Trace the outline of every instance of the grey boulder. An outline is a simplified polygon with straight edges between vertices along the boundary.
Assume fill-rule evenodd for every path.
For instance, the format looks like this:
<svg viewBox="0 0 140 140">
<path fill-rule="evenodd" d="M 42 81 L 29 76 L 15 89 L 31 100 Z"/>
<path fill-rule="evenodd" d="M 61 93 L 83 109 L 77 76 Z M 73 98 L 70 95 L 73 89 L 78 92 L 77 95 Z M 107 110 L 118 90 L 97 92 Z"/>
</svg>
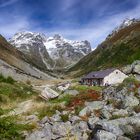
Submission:
<svg viewBox="0 0 140 140">
<path fill-rule="evenodd" d="M 97 139 L 98 140 L 117 140 L 116 134 L 115 136 L 113 133 L 102 130 L 101 130 L 99 131 L 98 131 L 96 135 Z"/>
</svg>

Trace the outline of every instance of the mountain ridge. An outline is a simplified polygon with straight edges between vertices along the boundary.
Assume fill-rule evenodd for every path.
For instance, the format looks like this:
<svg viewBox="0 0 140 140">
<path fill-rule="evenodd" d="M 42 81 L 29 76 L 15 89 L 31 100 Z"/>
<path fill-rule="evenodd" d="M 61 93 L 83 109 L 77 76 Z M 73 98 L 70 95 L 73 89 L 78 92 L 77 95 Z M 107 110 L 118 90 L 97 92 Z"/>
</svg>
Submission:
<svg viewBox="0 0 140 140">
<path fill-rule="evenodd" d="M 83 58 L 76 64 L 71 68 L 69 69 L 67 74 L 73 75 L 75 77 L 80 76 L 94 70 L 106 69 L 107 68 L 114 67 L 118 67 L 118 68 L 125 65 L 130 64 L 135 60 L 140 59 L 140 35 L 140 21 L 136 21 L 138 22 L 133 22 L 133 23 L 123 28 L 121 28 L 111 36 L 106 38 L 95 50 Z M 86 70 L 85 68 L 86 65 Z"/>
<path fill-rule="evenodd" d="M 16 79 L 20 80 L 20 81 L 24 79 L 26 80 L 31 78 L 40 79 L 49 79 L 54 78 L 50 76 L 49 71 L 48 74 L 41 71 L 32 65 L 29 60 L 25 55 L 10 44 L 7 41 L 4 37 L 0 35 L 0 69 L 1 73 L 5 75 L 6 76 L 11 76 L 15 78 Z"/>
<path fill-rule="evenodd" d="M 46 35 L 45 34 L 35 33 L 26 31 L 24 32 L 20 32 L 15 34 L 9 41 L 12 45 L 16 47 L 18 50 L 22 52 L 29 57 L 32 62 L 33 60 L 33 64 L 37 64 L 40 68 L 46 70 L 44 69 L 63 68 L 76 62 L 79 61 L 79 60 L 90 52 L 91 52 L 91 47 L 89 42 L 87 41 L 74 41 L 68 40 L 57 34 L 52 37 L 46 37 Z"/>
</svg>

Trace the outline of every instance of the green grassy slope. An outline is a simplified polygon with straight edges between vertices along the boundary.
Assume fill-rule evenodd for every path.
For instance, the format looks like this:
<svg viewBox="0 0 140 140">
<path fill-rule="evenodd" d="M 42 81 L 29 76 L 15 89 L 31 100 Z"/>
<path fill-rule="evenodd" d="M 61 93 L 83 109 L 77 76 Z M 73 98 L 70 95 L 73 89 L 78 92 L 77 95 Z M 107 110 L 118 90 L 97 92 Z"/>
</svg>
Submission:
<svg viewBox="0 0 140 140">
<path fill-rule="evenodd" d="M 80 76 L 89 72 L 93 70 L 97 70 L 102 69 L 113 67 L 120 67 L 131 63 L 135 60 L 140 59 L 140 23 L 135 23 L 137 24 L 132 25 L 121 30 L 112 37 L 107 39 L 101 44 L 97 47 L 97 49 L 79 61 L 76 65 L 69 69 L 68 73 L 75 77 Z"/>
</svg>

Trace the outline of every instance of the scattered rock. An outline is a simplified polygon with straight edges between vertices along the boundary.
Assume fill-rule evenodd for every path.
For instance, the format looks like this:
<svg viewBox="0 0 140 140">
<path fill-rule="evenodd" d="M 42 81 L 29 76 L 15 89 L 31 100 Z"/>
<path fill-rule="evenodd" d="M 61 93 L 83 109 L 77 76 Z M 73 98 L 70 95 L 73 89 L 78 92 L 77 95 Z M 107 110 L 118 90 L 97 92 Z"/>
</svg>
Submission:
<svg viewBox="0 0 140 140">
<path fill-rule="evenodd" d="M 91 114 L 92 110 L 90 107 L 86 107 L 79 112 L 79 116 L 83 117 L 81 116 L 87 116 Z"/>
<path fill-rule="evenodd" d="M 86 107 L 80 111 L 79 116 L 90 116 L 92 112 L 92 116 L 95 116 L 93 112 L 95 110 L 97 110 L 102 109 L 105 103 L 102 101 L 94 101 L 92 102 L 87 102 L 85 103 Z"/>
<path fill-rule="evenodd" d="M 103 126 L 103 130 L 104 129 L 109 132 L 113 133 L 118 136 L 121 135 L 123 135 L 124 134 L 122 130 L 121 130 L 119 126 L 120 124 L 120 122 L 116 120 L 112 120 L 110 121 L 106 121 L 97 123 Z M 126 122 L 122 123 L 125 125 L 124 123 Z"/>
<path fill-rule="evenodd" d="M 116 134 L 115 136 L 113 133 L 102 130 L 101 130 L 97 132 L 96 137 L 97 135 L 97 140 L 117 140 Z"/>
<path fill-rule="evenodd" d="M 127 134 L 131 134 L 134 136 L 138 131 L 140 127 L 140 113 L 136 112 L 134 107 L 138 106 L 140 102 L 139 97 L 134 95 L 136 95 L 134 91 L 135 88 L 139 96 L 140 94 L 140 88 L 139 88 L 133 83 L 129 84 L 125 87 L 119 86 L 118 87 L 114 86 L 110 86 L 103 90 L 102 94 L 103 96 L 103 100 L 99 101 L 85 102 L 85 107 L 80 111 L 79 116 L 74 115 L 75 112 L 70 110 L 64 110 L 60 112 L 56 110 L 56 112 L 52 117 L 48 118 L 49 117 L 44 117 L 39 123 L 40 129 L 33 132 L 32 134 L 28 135 L 26 140 L 57 140 L 55 139 L 61 140 L 65 140 L 67 139 L 72 140 L 76 138 L 78 140 L 85 140 L 89 139 L 89 135 L 92 140 L 96 139 L 97 140 L 131 140 L 125 136 L 127 136 Z M 63 95 L 61 96 L 68 95 L 75 95 L 79 94 L 78 91 L 74 90 L 67 90 L 69 89 L 65 90 Z M 127 69 L 128 73 L 133 72 L 137 70 L 137 73 L 139 67 L 135 66 L 138 64 L 136 64 L 132 67 L 128 67 Z M 34 120 L 35 116 L 28 116 L 28 120 Z M 66 115 L 67 119 L 65 122 L 61 115 Z M 47 97 L 52 95 L 47 93 Z M 98 111 L 100 115 L 96 116 Z M 84 121 L 84 118 L 89 121 Z M 66 108 L 65 104 L 63 102 L 63 104 Z"/>
<path fill-rule="evenodd" d="M 122 67 L 122 71 L 126 74 L 130 75 L 131 74 L 140 74 L 140 61 L 138 60 L 134 61 L 131 65 L 128 65 L 123 68 Z"/>
<path fill-rule="evenodd" d="M 80 93 L 76 90 L 67 90 L 62 94 L 67 95 L 71 95 L 75 96 Z"/>
<path fill-rule="evenodd" d="M 120 123 L 120 127 L 124 133 L 125 134 L 134 135 L 135 133 L 133 126 L 129 125 L 121 125 Z"/>
<path fill-rule="evenodd" d="M 67 83 L 62 83 L 57 85 L 58 90 L 63 91 L 67 90 L 70 86 L 72 84 L 69 82 L 65 82 Z"/>
<path fill-rule="evenodd" d="M 128 138 L 123 136 L 118 136 L 117 140 L 132 140 Z"/>
<path fill-rule="evenodd" d="M 138 89 L 138 95 L 140 98 L 140 86 Z"/>
<path fill-rule="evenodd" d="M 126 96 L 124 100 L 124 106 L 125 108 L 129 107 L 133 107 L 138 105 L 139 104 L 139 100 L 134 96 Z"/>
<path fill-rule="evenodd" d="M 46 126 L 42 128 L 44 129 L 37 130 L 32 133 L 26 137 L 26 140 L 51 140 L 55 137 L 54 136 L 52 133 L 52 126 L 51 125 L 47 123 L 47 124 L 44 125 Z"/>
<path fill-rule="evenodd" d="M 93 130 L 94 129 L 96 124 L 98 123 L 100 119 L 98 117 L 94 117 L 90 118 L 89 116 L 88 120 L 88 124 L 91 130 Z"/>
<path fill-rule="evenodd" d="M 78 122 L 80 123 L 76 123 L 75 127 L 77 131 L 80 130 L 81 132 L 85 132 L 89 130 L 88 127 L 87 123 L 83 121 Z"/>
<path fill-rule="evenodd" d="M 55 98 L 59 96 L 59 94 L 55 91 L 48 87 L 45 87 L 45 88 L 42 92 L 40 96 L 41 97 L 46 100 Z"/>
<path fill-rule="evenodd" d="M 133 62 L 132 66 L 133 68 L 133 73 L 135 73 L 140 74 L 140 61 L 136 60 L 138 61 Z"/>
<path fill-rule="evenodd" d="M 72 116 L 72 118 L 71 116 L 69 120 L 72 124 L 76 124 L 76 123 L 81 121 L 81 118 L 77 116 Z"/>
<path fill-rule="evenodd" d="M 98 110 L 103 108 L 105 104 L 103 101 L 95 101 L 91 102 L 87 102 L 84 104 L 92 110 Z"/>
<path fill-rule="evenodd" d="M 101 112 L 103 118 L 110 119 L 112 117 L 111 113 L 107 110 L 106 109 L 102 109 Z"/>
<path fill-rule="evenodd" d="M 136 79 L 136 80 L 140 81 L 140 74 L 134 74 L 134 76 Z"/>
<path fill-rule="evenodd" d="M 83 139 L 81 140 L 87 140 L 89 136 L 88 137 L 88 133 L 90 133 L 90 131 L 86 122 L 82 121 L 80 121 L 80 122 L 75 124 L 72 128 L 71 133 L 74 137 L 75 135 L 75 139 L 76 138 L 79 140 Z"/>
<path fill-rule="evenodd" d="M 105 120 L 101 120 L 96 124 L 99 124 L 104 127 L 102 128 L 105 129 L 105 130 L 110 132 L 118 136 L 123 135 L 125 133 L 124 129 L 121 128 L 121 126 L 124 126 L 129 125 L 133 126 L 134 129 L 140 128 L 140 114 L 138 114 L 135 116 L 122 118 L 113 120 L 108 120 L 110 121 Z"/>
<path fill-rule="evenodd" d="M 49 116 L 45 116 L 40 122 L 42 124 L 44 124 L 50 121 L 48 117 Z"/>
<path fill-rule="evenodd" d="M 26 117 L 26 120 L 29 124 L 31 122 L 35 122 L 39 121 L 38 117 L 35 115 L 31 115 Z"/>
<path fill-rule="evenodd" d="M 63 123 L 65 122 L 55 122 L 53 125 L 52 129 L 52 133 L 56 135 L 61 138 L 62 137 L 67 136 L 70 132 L 72 128 L 72 127 L 70 122 Z"/>
<path fill-rule="evenodd" d="M 116 111 L 112 113 L 112 115 L 117 116 L 123 117 L 127 117 L 128 115 L 128 111 L 123 109 L 119 109 L 121 110 L 114 110 Z"/>
<path fill-rule="evenodd" d="M 124 73 L 128 75 L 132 73 L 133 67 L 130 65 L 125 66 L 122 70 L 123 72 Z"/>
<path fill-rule="evenodd" d="M 62 117 L 58 114 L 54 114 L 51 118 L 50 116 L 50 121 L 54 122 L 58 122 L 62 121 L 61 118 Z"/>
<path fill-rule="evenodd" d="M 69 111 L 63 111 L 62 114 L 64 115 L 69 114 Z"/>
<path fill-rule="evenodd" d="M 125 87 L 121 89 L 117 89 L 117 87 L 109 87 L 104 90 L 103 91 L 103 97 L 105 100 L 109 100 L 112 99 L 117 101 L 124 100 L 125 96 L 126 94 L 127 96 L 128 91 L 126 87 Z"/>
</svg>

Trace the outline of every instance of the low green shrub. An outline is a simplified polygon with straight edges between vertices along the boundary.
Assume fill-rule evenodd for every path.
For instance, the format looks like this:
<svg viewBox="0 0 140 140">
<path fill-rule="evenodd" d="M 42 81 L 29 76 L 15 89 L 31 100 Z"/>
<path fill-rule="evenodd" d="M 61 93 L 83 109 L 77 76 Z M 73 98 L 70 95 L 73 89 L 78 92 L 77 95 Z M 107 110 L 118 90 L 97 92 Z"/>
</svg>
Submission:
<svg viewBox="0 0 140 140">
<path fill-rule="evenodd" d="M 60 98 L 53 99 L 48 102 L 53 103 L 60 103 L 65 102 L 66 104 L 70 104 L 69 103 L 71 100 L 72 99 L 75 97 L 71 95 L 66 94 L 68 95 L 64 95 Z"/>
<path fill-rule="evenodd" d="M 123 83 L 126 84 L 131 84 L 129 83 L 136 84 L 140 83 L 137 79 L 136 81 L 136 78 L 132 76 L 129 77 L 125 79 L 124 79 Z"/>
<path fill-rule="evenodd" d="M 137 113 L 140 113 L 140 105 L 134 107 L 134 111 Z"/>
<path fill-rule="evenodd" d="M 61 115 L 61 118 L 63 122 L 67 122 L 69 119 L 69 114 L 63 114 L 65 115 Z"/>
<path fill-rule="evenodd" d="M 22 134 L 22 132 L 26 130 L 30 130 L 32 129 L 30 125 L 21 124 L 17 123 L 17 116 L 13 116 L 1 117 L 1 114 L 2 116 L 5 112 L 6 111 L 0 108 L 0 140 L 20 140 L 25 139 Z"/>
<path fill-rule="evenodd" d="M 24 99 L 29 99 L 34 96 L 37 95 L 37 92 L 33 91 L 32 87 L 22 83 L 17 83 L 13 84 L 5 83 L 1 82 L 3 83 L 0 83 L 0 105 L 10 103 L 11 104 L 12 102 L 21 101 L 26 100 Z"/>
<path fill-rule="evenodd" d="M 10 84 L 14 84 L 15 82 L 15 81 L 12 77 L 8 76 L 6 79 L 6 82 Z"/>
<path fill-rule="evenodd" d="M 5 77 L 1 74 L 0 75 L 0 82 L 5 82 L 6 81 Z"/>
<path fill-rule="evenodd" d="M 135 77 L 131 76 L 125 79 L 124 80 L 122 83 L 117 86 L 117 90 L 119 91 L 123 89 L 125 87 L 129 88 L 129 90 L 131 85 L 135 85 L 135 86 L 140 84 L 140 83 Z"/>
<path fill-rule="evenodd" d="M 36 110 L 38 112 L 38 116 L 40 120 L 41 119 L 46 116 L 50 117 L 54 115 L 56 112 L 56 110 L 61 111 L 62 111 L 62 107 L 58 105 L 53 105 L 55 106 L 43 106 L 43 107 Z"/>
<path fill-rule="evenodd" d="M 0 116 L 3 115 L 4 115 L 4 111 L 1 107 L 0 109 Z"/>
<path fill-rule="evenodd" d="M 15 80 L 10 76 L 6 77 L 8 78 L 4 77 L 1 73 L 0 75 L 0 82 L 9 83 L 10 84 L 14 84 L 15 82 Z"/>
<path fill-rule="evenodd" d="M 76 106 L 75 109 L 75 114 L 78 115 L 79 115 L 80 111 L 85 107 L 81 106 Z"/>
<path fill-rule="evenodd" d="M 27 80 L 26 83 L 27 85 L 31 85 L 31 81 L 29 80 Z"/>
<path fill-rule="evenodd" d="M 87 93 L 88 89 L 89 90 L 102 91 L 102 87 L 98 86 L 93 86 L 81 85 L 77 85 L 70 88 L 78 91 L 81 93 Z"/>
<path fill-rule="evenodd" d="M 120 115 L 111 115 L 113 116 L 109 119 L 112 120 L 122 118 L 122 116 Z"/>
</svg>

